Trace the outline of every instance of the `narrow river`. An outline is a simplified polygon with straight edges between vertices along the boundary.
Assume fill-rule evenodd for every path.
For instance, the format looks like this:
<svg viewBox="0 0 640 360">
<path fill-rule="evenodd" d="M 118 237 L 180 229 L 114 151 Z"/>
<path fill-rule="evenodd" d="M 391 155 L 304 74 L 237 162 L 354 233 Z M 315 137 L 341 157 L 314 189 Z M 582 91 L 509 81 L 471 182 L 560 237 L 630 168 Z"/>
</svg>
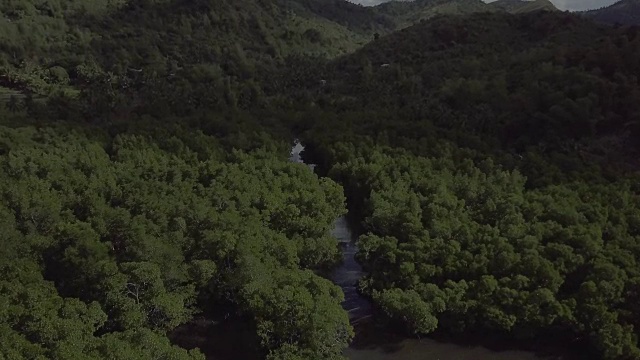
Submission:
<svg viewBox="0 0 640 360">
<path fill-rule="evenodd" d="M 345 310 L 349 312 L 351 321 L 356 329 L 356 338 L 351 346 L 345 351 L 345 355 L 351 360 L 521 360 L 564 359 L 564 357 L 548 357 L 536 355 L 532 352 L 518 351 L 500 351 L 492 350 L 482 346 L 466 345 L 450 342 L 442 342 L 427 338 L 419 339 L 401 337 L 376 327 L 374 323 L 366 320 L 373 316 L 372 306 L 368 300 L 360 296 L 356 289 L 356 283 L 363 274 L 362 268 L 355 260 L 354 256 L 357 251 L 355 241 L 357 237 L 348 222 L 346 217 L 341 217 L 336 220 L 332 233 L 340 244 L 343 251 L 343 263 L 331 273 L 330 279 L 342 288 L 345 295 L 345 300 L 342 305 Z M 301 157 L 304 146 L 297 142 L 291 151 L 290 161 L 301 163 L 305 163 Z M 313 170 L 315 166 L 311 164 L 306 164 Z"/>
<path fill-rule="evenodd" d="M 400 336 L 385 328 L 378 325 L 373 320 L 374 311 L 370 302 L 358 294 L 355 283 L 364 275 L 362 268 L 354 259 L 357 249 L 355 241 L 358 235 L 345 217 L 339 217 L 335 222 L 332 234 L 338 241 L 343 252 L 343 262 L 328 277 L 341 288 L 346 296 L 342 306 L 349 314 L 350 319 L 357 335 L 349 348 L 345 350 L 345 356 L 352 360 L 539 360 L 543 359 L 582 360 L 589 360 L 588 357 L 577 355 L 557 357 L 540 356 L 532 352 L 509 350 L 497 351 L 509 347 L 504 341 L 498 340 L 495 347 L 482 340 L 481 345 L 470 345 L 468 339 L 459 339 L 444 341 L 428 338 L 417 339 Z M 226 360 L 236 359 L 251 360 L 259 360 L 260 357 L 256 347 L 248 345 L 255 340 L 254 335 L 246 322 L 233 318 L 222 322 L 200 317 L 175 329 L 169 336 L 173 343 L 187 349 L 198 348 L 206 354 L 207 359 Z M 304 148 L 301 144 L 297 143 L 292 149 L 290 158 L 292 162 L 304 163 L 300 155 Z M 307 164 L 313 172 L 315 165 Z M 567 352 L 569 345 L 559 351 Z"/>
</svg>

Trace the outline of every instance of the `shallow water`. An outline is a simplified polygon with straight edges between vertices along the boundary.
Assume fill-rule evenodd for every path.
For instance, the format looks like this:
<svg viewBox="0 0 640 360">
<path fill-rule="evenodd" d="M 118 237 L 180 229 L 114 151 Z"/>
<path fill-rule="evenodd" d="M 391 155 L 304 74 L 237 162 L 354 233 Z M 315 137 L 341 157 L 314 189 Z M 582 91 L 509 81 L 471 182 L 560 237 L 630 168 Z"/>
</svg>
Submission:
<svg viewBox="0 0 640 360">
<path fill-rule="evenodd" d="M 332 281 L 341 287 L 345 295 L 345 299 L 342 305 L 344 309 L 348 311 L 351 321 L 356 322 L 372 315 L 372 306 L 368 299 L 361 296 L 357 291 L 357 282 L 364 274 L 361 266 L 355 259 L 357 248 L 354 237 L 346 217 L 341 217 L 336 220 L 332 234 L 337 239 L 341 246 L 343 253 L 343 263 L 331 273 L 330 278 Z"/>
</svg>

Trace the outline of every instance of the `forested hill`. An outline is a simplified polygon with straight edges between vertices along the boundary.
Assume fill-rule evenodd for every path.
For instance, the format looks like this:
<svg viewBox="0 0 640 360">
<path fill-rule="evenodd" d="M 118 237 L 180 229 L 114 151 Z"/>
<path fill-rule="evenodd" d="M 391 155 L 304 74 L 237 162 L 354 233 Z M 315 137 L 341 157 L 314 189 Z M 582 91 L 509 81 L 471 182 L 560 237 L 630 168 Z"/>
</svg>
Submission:
<svg viewBox="0 0 640 360">
<path fill-rule="evenodd" d="M 421 20 L 426 20 L 438 15 L 460 15 L 469 14 L 477 12 L 486 12 L 497 11 L 497 9 L 479 0 L 419 0 L 415 1 L 403 2 L 392 1 L 381 4 L 375 7 L 377 11 L 384 14 L 388 14 L 394 17 L 401 27 L 405 27 L 417 23 Z"/>
<path fill-rule="evenodd" d="M 621 0 L 610 6 L 599 9 L 583 12 L 584 15 L 593 19 L 596 21 L 611 24 L 634 25 L 640 25 L 640 1 L 636 0 Z"/>
<path fill-rule="evenodd" d="M 75 0 L 45 1 L 20 0 L 0 3 L 0 74 L 3 84 L 27 89 L 39 93 L 50 91 L 48 84 L 65 85 L 70 82 L 73 86 L 84 76 L 105 70 L 120 76 L 143 68 L 148 72 L 167 74 L 198 64 L 207 64 L 205 72 L 234 76 L 249 76 L 252 72 L 272 66 L 290 54 L 313 54 L 329 57 L 353 51 L 370 40 L 375 32 L 387 33 L 395 28 L 394 21 L 370 9 L 341 0 L 331 1 L 308 0 L 222 1 L 141 0 L 105 2 L 99 1 L 91 2 Z"/>
<path fill-rule="evenodd" d="M 61 89 L 71 93 L 88 78 L 107 71 L 118 76 L 132 76 L 141 70 L 164 76 L 183 70 L 222 79 L 226 77 L 251 79 L 284 63 L 284 59 L 292 55 L 308 55 L 330 58 L 354 51 L 372 40 L 375 33 L 385 34 L 439 14 L 466 14 L 475 12 L 496 11 L 496 7 L 487 5 L 479 0 L 424 0 L 408 3 L 393 2 L 374 7 L 365 7 L 342 0 L 307 0 L 222 1 L 143 0 L 102 2 L 98 1 L 63 0 L 56 1 L 17 0 L 0 3 L 0 86 L 42 94 L 49 94 Z"/>
<path fill-rule="evenodd" d="M 514 14 L 535 11 L 557 11 L 557 9 L 552 3 L 547 0 L 537 0 L 533 1 L 517 0 L 501 0 L 494 2 L 488 4 L 479 0 L 417 0 L 415 1 L 391 1 L 383 3 L 374 7 L 379 13 L 386 14 L 394 18 L 401 28 L 426 20 L 439 15 L 468 15 L 473 13 L 492 12 L 506 12 Z"/>
<path fill-rule="evenodd" d="M 412 129 L 427 137 L 434 136 L 430 125 L 436 125 L 439 132 L 448 136 L 465 138 L 469 145 L 488 150 L 499 147 L 518 153 L 534 148 L 572 152 L 580 150 L 582 155 L 609 163 L 603 156 L 615 148 L 622 154 L 630 152 L 639 129 L 637 123 L 640 110 L 638 103 L 630 99 L 639 95 L 635 80 L 639 70 L 638 47 L 640 39 L 637 29 L 611 29 L 570 14 L 558 13 L 530 13 L 515 17 L 503 14 L 478 14 L 467 17 L 440 17 L 379 39 L 356 53 L 339 59 L 331 64 L 327 75 L 328 88 L 320 92 L 319 100 L 345 110 L 368 108 L 376 115 L 360 125 L 355 117 L 354 126 L 379 127 L 380 131 L 392 127 Z M 394 116 L 399 112 L 403 115 L 398 119 Z"/>
<path fill-rule="evenodd" d="M 559 11 L 549 0 L 496 0 L 498 1 L 491 2 L 490 5 L 498 7 L 515 14 L 520 13 L 543 10 L 550 11 Z"/>
</svg>

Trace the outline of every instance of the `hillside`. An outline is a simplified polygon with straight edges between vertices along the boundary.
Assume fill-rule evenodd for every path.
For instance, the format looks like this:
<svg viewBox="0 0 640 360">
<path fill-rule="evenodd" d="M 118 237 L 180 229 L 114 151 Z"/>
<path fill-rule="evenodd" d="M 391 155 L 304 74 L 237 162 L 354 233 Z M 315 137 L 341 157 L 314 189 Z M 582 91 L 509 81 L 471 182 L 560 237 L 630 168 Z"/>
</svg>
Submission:
<svg viewBox="0 0 640 360">
<path fill-rule="evenodd" d="M 640 25 L 640 1 L 636 0 L 622 0 L 612 5 L 599 9 L 583 12 L 582 14 L 599 22 L 611 24 L 632 25 Z"/>
<path fill-rule="evenodd" d="M 614 105 L 619 99 L 607 98 L 608 103 L 600 102 L 594 108 L 602 112 L 590 117 L 594 123 L 564 123 L 563 117 L 578 120 L 577 110 L 593 97 L 602 95 L 603 88 L 622 89 L 628 80 L 613 76 L 617 70 L 631 77 L 637 67 L 631 57 L 633 45 L 620 45 L 614 36 L 607 34 L 606 30 L 574 15 L 543 13 L 530 13 L 515 17 L 486 13 L 465 17 L 440 17 L 382 38 L 369 44 L 354 54 L 339 59 L 331 65 L 335 72 L 327 79 L 332 85 L 328 96 L 345 97 L 345 102 L 353 101 L 353 107 L 378 105 L 384 108 L 404 108 L 415 116 L 436 115 L 433 120 L 456 130 L 454 123 L 464 127 L 466 135 L 495 136 L 504 144 L 521 150 L 542 140 L 561 139 L 557 146 L 570 136 L 580 142 L 599 133 L 598 129 L 625 132 L 621 129 L 631 115 L 639 110 L 634 104 Z M 550 99 L 531 100 L 549 96 L 541 88 L 529 89 L 525 79 L 547 79 L 542 87 L 559 96 L 572 88 L 571 82 L 580 82 L 584 87 L 567 102 L 554 109 L 543 109 Z M 544 127 L 536 123 L 526 124 L 542 110 L 546 119 Z M 481 113 L 499 115 L 503 119 L 478 118 Z M 618 35 L 636 42 L 635 30 L 629 35 Z M 527 110 L 510 106 L 525 101 Z M 569 66 L 571 71 L 563 74 L 559 68 Z M 526 66 L 534 67 L 524 73 Z M 617 59 L 614 63 L 606 57 Z"/>
<path fill-rule="evenodd" d="M 180 70 L 191 71 L 195 65 L 217 79 L 228 78 L 245 81 L 284 65 L 284 59 L 292 55 L 331 58 L 355 51 L 370 41 L 375 33 L 385 34 L 438 15 L 458 15 L 497 10 L 479 0 L 420 0 L 413 2 L 390 2 L 374 7 L 365 7 L 342 0 L 312 0 L 218 1 L 215 5 L 209 1 L 158 0 L 116 1 L 110 3 L 69 0 L 48 3 L 32 0 L 3 2 L 0 9 L 0 87 L 46 95 L 62 90 L 73 95 L 87 78 L 108 72 L 117 76 L 128 76 L 140 69 L 163 76 Z M 533 10 L 542 6 L 542 0 L 512 10 L 516 12 Z"/>
<path fill-rule="evenodd" d="M 549 0 L 535 0 L 531 1 L 521 0 L 501 0 L 494 2 L 488 4 L 479 0 L 417 0 L 415 1 L 391 1 L 383 3 L 374 7 L 376 11 L 395 19 L 399 27 L 402 28 L 439 15 L 468 15 L 474 13 L 505 11 L 514 14 L 543 10 L 550 11 L 557 11 L 557 9 Z"/>
<path fill-rule="evenodd" d="M 491 2 L 490 5 L 503 9 L 510 13 L 516 14 L 542 10 L 549 11 L 559 11 L 549 0 L 496 0 L 498 1 Z"/>
<path fill-rule="evenodd" d="M 52 89 L 68 84 L 77 85 L 83 71 L 111 72 L 116 75 L 122 75 L 133 69 L 143 68 L 160 73 L 171 73 L 177 69 L 205 63 L 210 72 L 233 76 L 247 77 L 260 68 L 270 68 L 292 53 L 332 57 L 353 51 L 372 39 L 374 32 L 386 33 L 395 28 L 394 22 L 386 16 L 374 13 L 371 9 L 338 0 L 329 2 L 316 0 L 220 1 L 215 3 L 203 0 L 194 2 L 182 0 L 114 2 L 107 6 L 102 2 L 89 2 L 74 0 L 53 3 L 28 0 L 2 2 L 0 10 L 0 75 L 5 86 L 24 89 L 37 93 L 50 93 Z M 91 70 L 80 70 L 78 66 L 95 68 Z"/>
<path fill-rule="evenodd" d="M 478 12 L 495 11 L 495 8 L 489 6 L 480 0 L 418 0 L 414 1 L 392 1 L 383 3 L 374 7 L 379 13 L 391 16 L 395 18 L 400 27 L 405 27 L 439 15 L 464 15 Z"/>
</svg>

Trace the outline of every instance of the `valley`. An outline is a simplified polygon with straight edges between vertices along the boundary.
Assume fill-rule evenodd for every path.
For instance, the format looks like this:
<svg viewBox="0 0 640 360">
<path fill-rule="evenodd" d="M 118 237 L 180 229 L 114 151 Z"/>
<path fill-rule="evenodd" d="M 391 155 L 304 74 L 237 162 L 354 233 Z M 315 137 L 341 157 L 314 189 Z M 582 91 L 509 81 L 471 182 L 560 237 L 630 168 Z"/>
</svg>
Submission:
<svg viewBox="0 0 640 360">
<path fill-rule="evenodd" d="M 422 359 L 590 359 L 621 360 L 640 359 L 640 209 L 638 159 L 640 151 L 640 29 L 635 25 L 635 0 L 583 13 L 561 12 L 548 1 L 417 0 L 366 7 L 340 0 L 115 0 L 14 0 L 0 3 L 0 105 L 0 272 L 0 359 L 162 359 L 187 360 L 251 358 L 272 360 L 339 359 L 405 360 Z"/>
</svg>

